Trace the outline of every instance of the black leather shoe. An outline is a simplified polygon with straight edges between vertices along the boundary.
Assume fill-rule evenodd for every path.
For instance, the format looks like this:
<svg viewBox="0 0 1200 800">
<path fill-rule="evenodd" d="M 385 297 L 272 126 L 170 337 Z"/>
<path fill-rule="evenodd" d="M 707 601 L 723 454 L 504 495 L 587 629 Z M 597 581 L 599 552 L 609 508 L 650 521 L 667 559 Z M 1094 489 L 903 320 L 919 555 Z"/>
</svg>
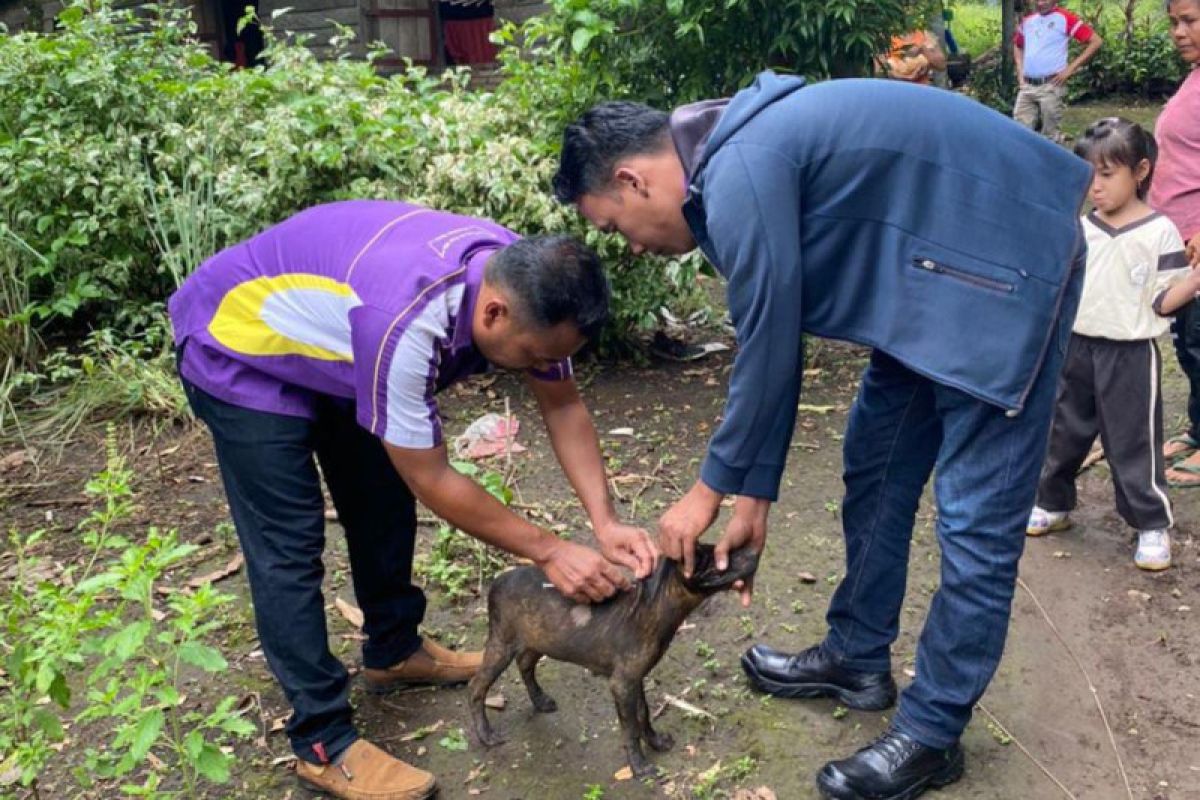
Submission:
<svg viewBox="0 0 1200 800">
<path fill-rule="evenodd" d="M 827 800 L 913 800 L 929 789 L 939 789 L 956 781 L 963 775 L 964 757 L 959 744 L 943 750 L 925 746 L 905 734 L 890 730 L 874 742 L 847 759 L 827 763 L 818 774 L 816 781 L 821 797 Z"/>
<path fill-rule="evenodd" d="M 780 652 L 761 644 L 753 647 L 744 654 L 741 660 L 742 667 L 753 685 L 761 691 L 778 697 L 799 698 L 833 697 L 849 708 L 872 711 L 888 709 L 895 703 L 897 690 L 890 672 L 865 672 L 846 669 L 836 664 L 824 654 L 818 645 L 793 655 Z"/>
</svg>

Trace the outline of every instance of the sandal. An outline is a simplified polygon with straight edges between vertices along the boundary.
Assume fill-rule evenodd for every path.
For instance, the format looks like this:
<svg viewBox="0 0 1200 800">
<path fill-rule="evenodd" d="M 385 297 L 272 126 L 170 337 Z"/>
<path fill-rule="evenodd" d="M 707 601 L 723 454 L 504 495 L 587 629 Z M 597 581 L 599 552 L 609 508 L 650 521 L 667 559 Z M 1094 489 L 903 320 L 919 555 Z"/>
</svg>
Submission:
<svg viewBox="0 0 1200 800">
<path fill-rule="evenodd" d="M 1188 434 L 1183 434 L 1170 438 L 1165 444 L 1163 450 L 1163 456 L 1169 462 L 1185 459 L 1200 448 L 1200 442 L 1198 442 Z"/>
<path fill-rule="evenodd" d="M 1173 488 L 1190 488 L 1200 486 L 1200 462 L 1190 463 L 1190 458 L 1178 462 L 1166 470 L 1166 474 L 1168 485 Z"/>
</svg>

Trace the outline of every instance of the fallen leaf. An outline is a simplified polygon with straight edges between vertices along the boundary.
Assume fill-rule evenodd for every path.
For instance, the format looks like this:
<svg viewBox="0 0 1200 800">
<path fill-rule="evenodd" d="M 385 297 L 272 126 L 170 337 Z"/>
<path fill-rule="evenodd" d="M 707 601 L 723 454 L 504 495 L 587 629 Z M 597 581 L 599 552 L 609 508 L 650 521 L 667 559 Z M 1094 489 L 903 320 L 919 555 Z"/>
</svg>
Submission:
<svg viewBox="0 0 1200 800">
<path fill-rule="evenodd" d="M 27 450 L 18 450 L 0 459 L 0 473 L 7 472 L 23 465 L 27 459 Z"/>
<path fill-rule="evenodd" d="M 487 770 L 487 764 L 479 764 L 470 771 L 464 780 L 464 784 L 469 783 L 475 780 Z"/>
<path fill-rule="evenodd" d="M 423 739 L 432 734 L 440 730 L 444 724 L 444 720 L 439 720 L 433 724 L 426 726 L 401 736 L 398 741 L 405 742 Z"/>
<path fill-rule="evenodd" d="M 205 585 L 217 582 L 238 572 L 244 564 L 244 557 L 241 551 L 238 551 L 225 566 L 217 570 L 204 575 L 193 578 L 186 584 L 188 588 L 197 589 Z"/>
<path fill-rule="evenodd" d="M 663 697 L 667 703 L 678 708 L 686 713 L 697 716 L 702 716 L 714 720 L 718 717 L 680 698 L 668 694 Z"/>
<path fill-rule="evenodd" d="M 621 428 L 616 428 L 608 431 L 608 435 L 615 436 L 624 436 L 631 437 L 635 435 L 634 429 L 630 427 L 625 427 Z"/>
<path fill-rule="evenodd" d="M 773 790 L 765 786 L 761 786 L 753 790 L 745 789 L 741 789 L 736 792 L 734 796 L 734 800 L 777 800 L 777 797 Z"/>
<path fill-rule="evenodd" d="M 335 599 L 335 606 L 345 619 L 357 628 L 362 629 L 364 622 L 363 612 L 358 608 L 339 597 Z"/>
<path fill-rule="evenodd" d="M 803 414 L 805 413 L 821 415 L 825 415 L 840 409 L 835 405 L 821 405 L 799 404 L 797 407 L 797 412 Z"/>
<path fill-rule="evenodd" d="M 632 770 L 628 765 L 615 772 L 613 778 L 618 781 L 624 781 L 631 780 L 633 776 Z"/>
</svg>

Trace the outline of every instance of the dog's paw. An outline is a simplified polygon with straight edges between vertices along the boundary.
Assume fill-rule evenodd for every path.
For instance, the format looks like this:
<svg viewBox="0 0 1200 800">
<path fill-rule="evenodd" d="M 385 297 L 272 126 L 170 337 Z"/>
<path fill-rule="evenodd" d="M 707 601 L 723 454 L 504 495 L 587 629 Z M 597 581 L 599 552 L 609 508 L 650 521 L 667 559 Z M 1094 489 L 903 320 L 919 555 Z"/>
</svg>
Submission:
<svg viewBox="0 0 1200 800">
<path fill-rule="evenodd" d="M 556 702 L 550 695 L 542 694 L 535 697 L 531 698 L 534 709 L 539 713 L 553 713 L 557 711 L 558 707 Z"/>
<path fill-rule="evenodd" d="M 639 764 L 630 764 L 634 778 L 639 781 L 657 781 L 663 779 L 665 774 L 660 768 L 648 762 L 643 762 Z"/>
<path fill-rule="evenodd" d="M 658 752 L 665 752 L 670 750 L 675 746 L 675 742 L 672 736 L 668 733 L 653 732 L 645 737 L 645 741 L 649 747 Z"/>
<path fill-rule="evenodd" d="M 481 745 L 486 748 L 491 748 L 496 747 L 505 743 L 507 739 L 492 728 L 485 729 L 476 731 L 476 737 Z"/>
</svg>

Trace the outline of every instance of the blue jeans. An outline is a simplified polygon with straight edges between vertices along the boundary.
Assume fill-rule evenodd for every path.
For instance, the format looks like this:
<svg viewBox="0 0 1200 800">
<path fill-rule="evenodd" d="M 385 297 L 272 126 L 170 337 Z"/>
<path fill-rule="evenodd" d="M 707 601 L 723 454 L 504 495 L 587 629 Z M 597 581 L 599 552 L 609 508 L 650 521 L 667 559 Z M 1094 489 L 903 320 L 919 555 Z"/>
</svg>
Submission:
<svg viewBox="0 0 1200 800">
<path fill-rule="evenodd" d="M 941 585 L 934 596 L 917 649 L 915 681 L 902 693 L 893 726 L 929 747 L 946 748 L 958 740 L 997 667 L 1003 652 L 1028 515 L 1033 505 L 1053 414 L 1056 387 L 1078 300 L 1083 270 L 1077 270 L 1068 289 L 1057 331 L 1022 413 L 1011 418 L 1001 409 L 919 375 L 882 352 L 873 353 L 851 413 L 844 446 L 846 574 L 833 597 L 827 616 L 829 633 L 821 648 L 832 659 L 850 669 L 880 672 L 890 670 L 890 646 L 897 636 L 906 580 L 912 530 L 922 491 L 932 472 L 937 506 L 937 534 L 941 551 Z"/>
<path fill-rule="evenodd" d="M 186 381 L 182 381 L 194 413 L 210 428 L 230 509 L 245 559 L 260 643 L 268 663 L 294 711 L 286 729 L 296 756 L 310 762 L 320 762 L 313 748 L 319 742 L 332 760 L 358 738 L 351 717 L 348 671 L 330 651 L 322 587 L 325 538 L 324 502 L 317 459 L 345 530 L 356 599 L 364 614 L 363 665 L 385 669 L 408 657 L 421 646 L 418 628 L 426 609 L 425 596 L 410 580 L 416 530 L 415 498 L 394 469 L 380 441 L 356 423 L 354 405 L 331 397 L 319 400 L 316 420 L 250 410 L 225 403 Z"/>
</svg>

